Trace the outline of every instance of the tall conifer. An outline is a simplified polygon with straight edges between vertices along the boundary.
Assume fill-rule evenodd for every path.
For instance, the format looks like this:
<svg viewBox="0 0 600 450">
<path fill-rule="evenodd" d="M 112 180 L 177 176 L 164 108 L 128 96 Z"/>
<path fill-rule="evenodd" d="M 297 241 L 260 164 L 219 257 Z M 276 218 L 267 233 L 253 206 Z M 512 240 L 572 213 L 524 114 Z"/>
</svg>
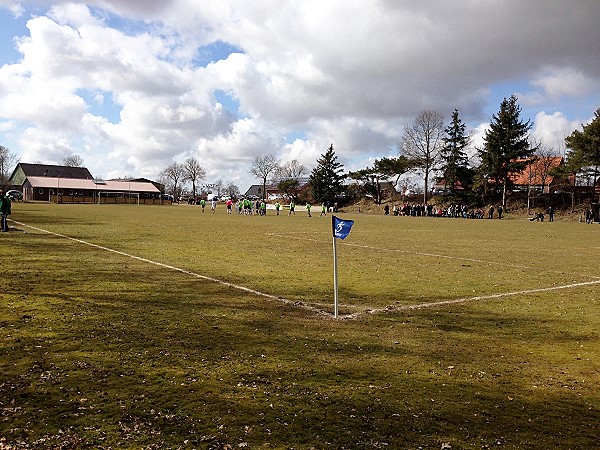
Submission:
<svg viewBox="0 0 600 450">
<path fill-rule="evenodd" d="M 535 151 L 535 147 L 530 146 L 528 133 L 532 126 L 531 121 L 523 122 L 520 117 L 521 109 L 517 102 L 517 98 L 514 94 L 509 98 L 503 100 L 497 115 L 493 115 L 490 127 L 485 134 L 483 148 L 478 151 L 481 160 L 480 171 L 483 178 L 494 186 L 502 188 L 502 206 L 506 208 L 506 197 L 507 189 L 511 182 L 509 175 L 522 171 L 528 162 L 523 159 L 529 158 Z"/>
<path fill-rule="evenodd" d="M 461 120 L 457 109 L 455 109 L 452 115 L 451 123 L 445 130 L 444 145 L 441 151 L 442 169 L 446 189 L 454 190 L 458 182 L 463 188 L 467 187 L 466 177 L 468 172 L 468 158 L 466 153 L 466 149 L 470 142 L 470 137 L 465 133 L 466 126 Z"/>
<path fill-rule="evenodd" d="M 317 161 L 317 166 L 313 169 L 309 178 L 309 183 L 311 187 L 313 197 L 317 202 L 329 205 L 333 204 L 335 200 L 343 191 L 343 181 L 345 177 L 342 163 L 338 163 L 333 147 L 333 143 L 327 150 Z"/>
</svg>

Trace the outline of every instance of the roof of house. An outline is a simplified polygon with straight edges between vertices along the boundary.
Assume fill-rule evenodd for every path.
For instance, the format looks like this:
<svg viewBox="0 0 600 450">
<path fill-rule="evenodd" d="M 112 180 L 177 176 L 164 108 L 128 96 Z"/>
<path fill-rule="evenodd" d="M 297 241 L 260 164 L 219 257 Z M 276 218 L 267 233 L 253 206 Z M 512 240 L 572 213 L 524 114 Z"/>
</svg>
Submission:
<svg viewBox="0 0 600 450">
<path fill-rule="evenodd" d="M 446 178 L 441 177 L 443 178 L 438 179 L 432 188 L 435 189 L 446 189 L 462 190 L 466 189 L 462 186 L 462 183 L 458 180 L 454 181 L 454 186 L 447 185 L 445 179 Z"/>
<path fill-rule="evenodd" d="M 26 177 L 55 177 L 81 179 L 93 179 L 93 177 L 87 168 L 81 167 L 76 167 L 52 165 L 41 164 L 19 163 L 15 171 L 20 166 Z"/>
<path fill-rule="evenodd" d="M 99 181 L 91 179 L 63 178 L 43 177 L 34 177 L 27 177 L 27 179 L 33 188 L 73 189 L 104 191 L 117 192 L 137 192 L 160 193 L 159 189 L 150 182 L 123 181 L 121 180 L 117 181 L 113 180 Z"/>
<path fill-rule="evenodd" d="M 555 168 L 561 165 L 564 157 L 557 156 L 555 157 L 542 157 L 519 161 L 528 161 L 527 165 L 521 172 L 513 174 L 510 178 L 513 183 L 518 186 L 533 185 L 548 185 L 552 183 L 554 177 L 549 173 L 551 169 Z"/>
</svg>

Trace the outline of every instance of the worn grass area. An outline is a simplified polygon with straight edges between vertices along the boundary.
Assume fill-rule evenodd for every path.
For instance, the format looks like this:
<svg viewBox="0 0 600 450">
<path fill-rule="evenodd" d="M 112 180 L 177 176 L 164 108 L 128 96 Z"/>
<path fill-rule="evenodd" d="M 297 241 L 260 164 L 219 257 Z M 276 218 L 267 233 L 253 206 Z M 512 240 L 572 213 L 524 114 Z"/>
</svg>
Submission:
<svg viewBox="0 0 600 450">
<path fill-rule="evenodd" d="M 309 305 L 332 312 L 332 259 L 329 218 L 227 216 L 223 208 L 214 215 L 189 206 L 155 207 L 15 204 L 12 213 L 15 221 L 300 303 L 296 306 L 21 225 L 0 237 L 0 253 L 3 278 L 0 307 L 0 446 L 19 448 L 439 448 L 446 444 L 454 448 L 594 448 L 599 446 L 600 400 L 600 287 L 597 260 L 600 227 L 580 224 L 422 219 L 359 215 L 347 241 L 338 242 L 341 314 L 519 291 L 523 294 L 413 310 L 389 310 L 340 321 L 302 306 Z M 526 293 L 533 290 L 589 282 L 572 288 Z"/>
</svg>

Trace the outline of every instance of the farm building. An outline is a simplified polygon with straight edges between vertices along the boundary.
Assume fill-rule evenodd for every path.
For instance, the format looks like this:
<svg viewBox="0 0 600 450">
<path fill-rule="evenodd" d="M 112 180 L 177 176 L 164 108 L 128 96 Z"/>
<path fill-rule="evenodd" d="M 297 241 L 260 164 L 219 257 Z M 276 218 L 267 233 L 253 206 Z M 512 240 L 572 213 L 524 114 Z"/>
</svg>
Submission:
<svg viewBox="0 0 600 450">
<path fill-rule="evenodd" d="M 95 180 L 86 168 L 19 163 L 10 178 L 11 184 L 21 187 L 24 201 L 46 201 L 60 203 L 133 203 L 154 204 L 171 203 L 161 199 L 160 190 L 154 183 L 148 180 Z"/>
</svg>

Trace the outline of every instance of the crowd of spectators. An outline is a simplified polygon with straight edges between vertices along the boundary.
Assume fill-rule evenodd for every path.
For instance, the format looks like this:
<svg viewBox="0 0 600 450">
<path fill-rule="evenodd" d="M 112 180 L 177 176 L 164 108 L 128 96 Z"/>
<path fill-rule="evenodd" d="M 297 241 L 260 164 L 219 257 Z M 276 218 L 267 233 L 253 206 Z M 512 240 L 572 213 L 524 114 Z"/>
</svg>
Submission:
<svg viewBox="0 0 600 450">
<path fill-rule="evenodd" d="M 435 206 L 431 204 L 404 203 L 400 206 L 394 205 L 392 209 L 391 214 L 395 216 L 430 217 L 464 218 L 477 219 L 481 219 L 485 218 L 485 212 L 481 209 L 470 209 L 466 204 L 452 204 L 446 207 Z M 492 206 L 488 212 L 488 218 L 494 218 L 494 209 Z M 386 215 L 390 214 L 389 205 L 384 206 L 384 212 Z M 501 218 L 501 208 L 499 208 L 499 218 Z"/>
</svg>

